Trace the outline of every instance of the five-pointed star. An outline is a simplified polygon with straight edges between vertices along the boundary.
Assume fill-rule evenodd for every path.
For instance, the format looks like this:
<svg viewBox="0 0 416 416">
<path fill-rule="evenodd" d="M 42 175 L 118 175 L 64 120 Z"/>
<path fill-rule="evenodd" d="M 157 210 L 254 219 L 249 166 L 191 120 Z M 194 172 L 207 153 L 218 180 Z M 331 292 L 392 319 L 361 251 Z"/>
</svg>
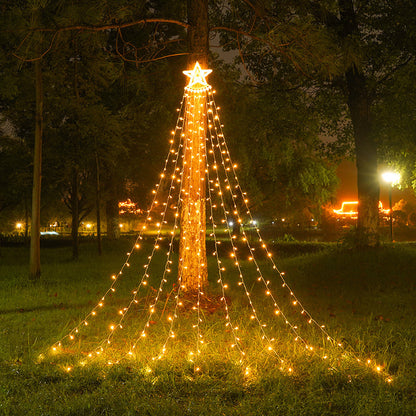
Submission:
<svg viewBox="0 0 416 416">
<path fill-rule="evenodd" d="M 209 87 L 209 85 L 205 79 L 205 77 L 209 75 L 212 71 L 211 69 L 203 70 L 200 66 L 198 62 L 197 61 L 193 70 L 182 71 L 186 76 L 190 77 L 189 83 L 186 87 L 193 90 L 200 90 Z"/>
</svg>

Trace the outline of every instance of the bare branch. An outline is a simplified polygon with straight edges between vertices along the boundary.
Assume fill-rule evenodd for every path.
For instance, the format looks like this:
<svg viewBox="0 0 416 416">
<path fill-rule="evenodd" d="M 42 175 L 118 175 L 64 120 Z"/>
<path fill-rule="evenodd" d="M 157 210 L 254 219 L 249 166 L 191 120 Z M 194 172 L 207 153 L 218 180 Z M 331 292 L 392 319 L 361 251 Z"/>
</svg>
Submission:
<svg viewBox="0 0 416 416">
<path fill-rule="evenodd" d="M 176 20 L 171 19 L 155 18 L 149 19 L 143 19 L 131 22 L 122 23 L 122 24 L 93 25 L 76 25 L 63 27 L 55 29 L 45 28 L 35 28 L 30 30 L 33 32 L 61 32 L 78 30 L 79 31 L 89 31 L 96 32 L 108 30 L 113 29 L 121 29 L 136 26 L 141 24 L 144 25 L 148 23 L 168 23 L 177 25 L 186 28 L 190 27 L 187 23 Z"/>
<path fill-rule="evenodd" d="M 52 48 L 57 38 L 60 33 L 72 31 L 87 32 L 100 32 L 108 30 L 117 29 L 119 35 L 121 33 L 121 29 L 151 23 L 167 23 L 176 25 L 185 28 L 190 27 L 187 23 L 172 19 L 152 18 L 150 19 L 143 19 L 132 22 L 122 23 L 122 24 L 92 25 L 76 25 L 63 27 L 54 29 L 46 28 L 33 28 L 26 34 L 14 53 L 12 54 L 17 58 L 26 62 L 33 62 L 42 59 Z M 52 37 L 48 47 L 38 56 L 34 58 L 26 58 L 20 55 L 19 56 L 19 51 L 33 33 L 53 33 Z"/>
</svg>

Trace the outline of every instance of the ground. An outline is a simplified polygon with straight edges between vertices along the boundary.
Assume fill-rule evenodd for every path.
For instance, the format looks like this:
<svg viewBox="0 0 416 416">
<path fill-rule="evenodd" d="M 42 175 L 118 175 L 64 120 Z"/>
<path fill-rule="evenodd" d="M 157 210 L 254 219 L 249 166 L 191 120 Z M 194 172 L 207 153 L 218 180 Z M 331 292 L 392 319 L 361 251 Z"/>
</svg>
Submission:
<svg viewBox="0 0 416 416">
<path fill-rule="evenodd" d="M 164 336 L 166 329 L 161 322 L 168 312 L 160 310 L 152 323 L 152 336 L 141 357 L 110 366 L 96 360 L 82 367 L 76 364 L 88 344 L 99 338 L 100 326 L 59 357 L 50 354 L 50 346 L 68 331 L 90 310 L 111 282 L 110 276 L 118 270 L 129 247 L 128 241 L 105 244 L 102 258 L 95 254 L 95 246 L 90 243 L 81 245 L 81 259 L 77 262 L 70 261 L 70 247 L 45 248 L 42 253 L 43 275 L 39 285 L 28 284 L 28 250 L 23 247 L 1 248 L 0 270 L 0 415 L 11 415 L 297 415 L 412 415 L 416 413 L 416 330 L 414 326 L 416 271 L 416 247 L 409 245 L 387 245 L 377 250 L 357 252 L 329 245 L 321 252 L 298 255 L 291 247 L 290 256 L 275 257 L 294 291 L 317 320 L 324 323 L 329 332 L 347 347 L 346 358 L 341 358 L 331 346 L 327 345 L 333 369 L 312 354 L 307 353 L 294 342 L 284 325 L 267 320 L 269 330 L 276 333 L 279 350 L 293 365 L 293 373 L 281 372 L 274 356 L 266 353 L 258 328 L 248 323 L 249 307 L 232 274 L 229 278 L 230 288 L 227 295 L 232 301 L 232 317 L 241 327 L 241 337 L 249 358 L 242 367 L 225 345 L 229 345 L 222 311 L 204 312 L 203 332 L 208 345 L 199 362 L 201 372 L 184 357 L 183 346 L 192 348 L 192 335 L 172 344 L 169 354 L 176 359 L 144 362 L 155 347 L 151 341 Z M 382 366 L 382 376 L 371 367 L 359 364 L 353 359 L 352 352 L 364 359 L 370 358 Z M 256 284 L 255 274 L 251 276 L 247 265 L 248 282 L 254 299 L 261 299 L 262 291 Z M 194 322 L 194 315 L 188 313 L 180 327 L 185 329 Z M 306 332 L 308 339 L 319 344 L 321 337 L 318 332 Z M 117 348 L 130 338 L 127 331 Z M 216 276 L 212 274 L 210 286 L 215 288 Z M 266 318 L 268 308 L 257 308 Z M 385 383 L 386 374 L 393 379 L 392 383 Z M 127 297 L 127 292 L 120 291 L 121 300 Z M 279 298 L 284 303 L 290 302 L 283 295 Z M 69 362 L 72 371 L 65 371 Z M 133 273 L 125 279 L 135 279 Z M 210 271 L 216 270 L 212 261 Z"/>
</svg>

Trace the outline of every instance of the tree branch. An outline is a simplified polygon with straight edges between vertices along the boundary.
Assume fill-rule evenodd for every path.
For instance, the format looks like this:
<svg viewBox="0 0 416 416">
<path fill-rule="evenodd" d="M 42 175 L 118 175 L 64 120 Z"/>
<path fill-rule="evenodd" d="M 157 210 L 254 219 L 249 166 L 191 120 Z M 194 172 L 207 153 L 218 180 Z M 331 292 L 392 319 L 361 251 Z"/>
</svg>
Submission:
<svg viewBox="0 0 416 416">
<path fill-rule="evenodd" d="M 131 22 L 128 22 L 120 24 L 94 25 L 79 25 L 67 26 L 55 29 L 45 28 L 37 28 L 31 29 L 31 32 L 61 32 L 78 30 L 83 31 L 89 31 L 96 32 L 113 29 L 121 29 L 131 27 L 142 24 L 144 25 L 147 23 L 168 23 L 175 24 L 182 27 L 187 28 L 189 27 L 189 24 L 176 20 L 171 19 L 155 18 L 149 19 L 143 19 Z"/>
<path fill-rule="evenodd" d="M 33 28 L 27 33 L 13 54 L 17 58 L 25 62 L 33 62 L 42 59 L 52 48 L 58 35 L 65 32 L 73 31 L 96 32 L 100 32 L 108 30 L 117 29 L 119 34 L 122 28 L 127 28 L 139 25 L 144 25 L 150 23 L 166 23 L 173 24 L 185 28 L 190 27 L 187 23 L 172 19 L 154 18 L 149 19 L 142 19 L 132 22 L 128 22 L 120 24 L 95 25 L 79 25 L 67 26 L 55 29 L 45 28 Z M 38 56 L 34 58 L 26 58 L 19 55 L 19 51 L 31 35 L 36 32 L 43 33 L 53 33 L 52 38 L 47 49 Z"/>
</svg>

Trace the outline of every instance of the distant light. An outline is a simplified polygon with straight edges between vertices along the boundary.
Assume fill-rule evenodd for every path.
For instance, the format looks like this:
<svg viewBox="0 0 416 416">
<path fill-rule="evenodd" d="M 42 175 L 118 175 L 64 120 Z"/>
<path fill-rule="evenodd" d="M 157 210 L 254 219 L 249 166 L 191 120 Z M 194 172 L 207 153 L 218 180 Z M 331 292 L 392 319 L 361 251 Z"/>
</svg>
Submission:
<svg viewBox="0 0 416 416">
<path fill-rule="evenodd" d="M 86 224 L 86 228 L 90 229 L 92 226 L 92 224 L 88 223 Z"/>
<path fill-rule="evenodd" d="M 358 201 L 343 201 L 340 209 L 333 209 L 333 211 L 336 215 L 345 217 L 349 217 L 353 219 L 356 219 L 358 215 Z M 389 210 L 384 209 L 381 201 L 379 201 L 379 211 L 383 214 L 388 214 Z"/>
<path fill-rule="evenodd" d="M 281 221 L 284 222 L 285 222 L 285 218 L 282 218 Z"/>
<path fill-rule="evenodd" d="M 19 222 L 20 223 L 16 223 L 16 229 L 20 230 L 23 226 L 23 224 Z"/>
<path fill-rule="evenodd" d="M 122 228 L 123 228 L 123 224 L 119 224 L 119 227 Z"/>
<path fill-rule="evenodd" d="M 350 216 L 353 218 L 358 215 L 358 201 L 343 201 L 340 209 L 333 209 L 333 212 L 338 215 Z"/>
<path fill-rule="evenodd" d="M 228 225 L 231 227 L 235 224 L 231 221 L 229 221 Z"/>
<path fill-rule="evenodd" d="M 255 220 L 253 220 L 251 221 L 253 225 L 257 225 L 257 221 Z"/>
<path fill-rule="evenodd" d="M 387 171 L 381 174 L 384 181 L 391 184 L 391 185 L 398 184 L 400 181 L 401 176 L 400 173 L 391 171 Z"/>
</svg>

